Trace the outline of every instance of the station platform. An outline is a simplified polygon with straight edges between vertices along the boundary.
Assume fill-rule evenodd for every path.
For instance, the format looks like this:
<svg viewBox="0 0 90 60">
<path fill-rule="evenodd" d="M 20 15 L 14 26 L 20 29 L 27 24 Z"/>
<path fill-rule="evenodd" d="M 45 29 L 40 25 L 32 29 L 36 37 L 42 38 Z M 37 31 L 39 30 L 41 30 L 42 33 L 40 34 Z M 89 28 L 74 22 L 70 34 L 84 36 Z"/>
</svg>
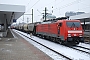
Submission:
<svg viewBox="0 0 90 60">
<path fill-rule="evenodd" d="M 31 44 L 29 43 L 23 38 L 14 32 L 12 30 L 8 29 L 8 33 L 6 37 L 0 38 L 0 60 L 54 60 L 51 58 L 43 52 L 39 50 L 39 49 L 35 47 Z M 15 36 L 17 37 L 14 37 Z"/>
</svg>

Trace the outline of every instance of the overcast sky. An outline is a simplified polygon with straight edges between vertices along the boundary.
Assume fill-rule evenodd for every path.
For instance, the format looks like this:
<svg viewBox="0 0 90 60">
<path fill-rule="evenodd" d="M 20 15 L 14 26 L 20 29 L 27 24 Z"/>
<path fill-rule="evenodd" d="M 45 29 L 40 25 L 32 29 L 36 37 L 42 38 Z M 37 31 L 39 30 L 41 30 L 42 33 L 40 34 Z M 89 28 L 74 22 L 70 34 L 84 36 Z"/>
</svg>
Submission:
<svg viewBox="0 0 90 60">
<path fill-rule="evenodd" d="M 80 12 L 80 11 L 83 12 L 90 13 L 90 0 L 0 0 L 0 4 L 9 4 L 18 5 L 22 5 L 26 6 L 26 14 L 29 13 L 27 14 L 31 14 L 31 11 L 33 8 L 34 12 L 34 22 L 39 21 L 40 21 L 41 16 L 42 17 L 41 13 L 45 12 L 43 11 L 45 8 L 46 6 L 48 11 L 46 12 L 49 12 L 58 17 L 65 16 L 65 12 L 69 11 Z M 29 18 L 29 22 L 31 22 L 31 16 L 26 16 L 25 17 L 24 23 L 25 22 L 27 22 L 27 17 Z M 22 22 L 22 19 L 24 18 L 20 17 L 17 22 Z M 53 13 L 52 12 L 53 9 Z M 53 8 L 52 7 L 53 5 Z"/>
</svg>

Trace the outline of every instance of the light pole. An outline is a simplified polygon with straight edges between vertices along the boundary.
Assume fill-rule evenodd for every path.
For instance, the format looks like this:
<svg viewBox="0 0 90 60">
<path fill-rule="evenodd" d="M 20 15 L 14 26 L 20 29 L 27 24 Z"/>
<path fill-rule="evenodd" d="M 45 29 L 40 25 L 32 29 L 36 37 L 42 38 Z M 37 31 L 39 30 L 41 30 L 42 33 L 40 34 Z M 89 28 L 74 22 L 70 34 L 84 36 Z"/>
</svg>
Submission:
<svg viewBox="0 0 90 60">
<path fill-rule="evenodd" d="M 32 14 L 24 14 L 23 17 L 23 22 L 24 20 L 24 15 L 32 15 L 32 24 L 33 22 L 33 8 L 32 10 Z"/>
<path fill-rule="evenodd" d="M 29 19 L 27 16 L 27 24 Z"/>
</svg>

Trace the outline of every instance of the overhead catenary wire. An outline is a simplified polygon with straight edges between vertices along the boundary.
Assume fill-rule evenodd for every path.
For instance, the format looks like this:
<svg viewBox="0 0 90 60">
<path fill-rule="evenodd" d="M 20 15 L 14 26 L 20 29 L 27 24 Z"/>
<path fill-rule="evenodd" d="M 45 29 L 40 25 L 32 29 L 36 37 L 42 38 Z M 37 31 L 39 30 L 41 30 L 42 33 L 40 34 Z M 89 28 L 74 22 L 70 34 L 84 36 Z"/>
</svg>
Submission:
<svg viewBox="0 0 90 60">
<path fill-rule="evenodd" d="M 85 9 L 83 10 L 90 9 L 90 6 L 88 6 L 86 7 L 78 9 L 80 10 Z M 77 8 L 76 11 L 78 10 Z M 90 12 L 89 11 L 89 13 L 90 13 Z"/>
<path fill-rule="evenodd" d="M 29 1 L 26 5 L 26 7 L 29 5 L 31 0 L 29 0 Z"/>
<path fill-rule="evenodd" d="M 90 5 L 80 2 L 78 2 L 86 6 L 89 6 L 90 8 Z"/>
<path fill-rule="evenodd" d="M 41 0 L 39 0 L 35 2 L 25 13 L 27 12 L 39 2 Z M 28 2 L 26 6 L 30 4 L 30 2 Z M 30 1 L 31 1 L 32 0 L 30 0 Z"/>
<path fill-rule="evenodd" d="M 58 8 L 54 8 L 53 10 L 59 9 L 60 10 L 66 8 L 75 4 L 77 4 L 82 0 L 76 0 L 74 1 L 69 3 Z M 61 3 L 64 2 L 63 0 L 61 1 L 57 3 L 59 4 L 61 2 Z M 55 1 L 56 1 L 57 0 L 55 0 Z"/>
<path fill-rule="evenodd" d="M 82 0 L 76 0 L 74 1 L 69 3 L 58 8 L 61 9 L 66 8 L 78 3 L 80 3 L 78 2 Z M 52 10 L 54 10 L 58 9 L 56 8 L 54 9 Z"/>
<path fill-rule="evenodd" d="M 85 6 L 85 7 L 82 8 L 78 7 L 80 9 L 75 9 L 75 11 L 84 9 L 85 10 L 90 8 L 90 5 L 88 4 L 86 4 L 81 1 L 77 2 L 79 3 Z"/>
<path fill-rule="evenodd" d="M 62 9 L 74 4 L 78 2 L 80 0 L 76 0 L 72 2 L 63 6 L 60 8 L 59 9 Z M 39 2 L 41 0 L 35 1 L 37 2 L 33 5 L 31 5 L 33 6 L 29 8 L 26 12 L 29 10 Z M 53 2 L 57 0 L 55 0 L 46 5 L 47 6 Z M 61 1 L 58 3 L 63 2 L 63 0 Z M 52 9 L 54 10 L 58 9 L 56 7 L 56 9 Z M 29 4 L 29 3 L 28 2 L 28 4 Z"/>
<path fill-rule="evenodd" d="M 44 5 L 44 7 L 46 7 L 51 4 L 55 2 L 56 0 L 53 1 Z M 64 2 L 64 0 L 60 0 L 62 1 L 59 1 L 56 5 L 60 3 Z M 42 6 L 40 9 L 43 8 Z M 51 6 L 53 6 L 52 4 Z"/>
<path fill-rule="evenodd" d="M 40 0 L 39 0 L 35 2 L 26 12 L 28 11 L 37 4 Z"/>
<path fill-rule="evenodd" d="M 48 3 L 44 5 L 44 7 L 49 5 L 55 2 L 56 0 L 53 1 Z M 42 8 L 42 7 L 41 6 L 41 8 Z"/>
</svg>

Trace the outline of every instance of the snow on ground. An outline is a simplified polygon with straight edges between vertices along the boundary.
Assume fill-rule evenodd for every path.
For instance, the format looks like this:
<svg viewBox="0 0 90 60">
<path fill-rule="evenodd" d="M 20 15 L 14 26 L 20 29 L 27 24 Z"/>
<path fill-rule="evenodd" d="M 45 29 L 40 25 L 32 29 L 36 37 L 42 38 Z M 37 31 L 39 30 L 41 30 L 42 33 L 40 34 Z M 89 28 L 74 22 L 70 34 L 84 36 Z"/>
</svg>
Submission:
<svg viewBox="0 0 90 60">
<path fill-rule="evenodd" d="M 85 51 L 90 53 L 90 50 L 85 49 L 78 47 L 74 47 L 74 48 Z"/>
<path fill-rule="evenodd" d="M 66 60 L 66 59 L 59 55 L 54 52 L 53 52 L 50 50 L 46 48 L 35 42 L 27 38 L 26 37 L 19 34 L 21 36 L 30 43 L 32 44 L 39 49 L 45 53 L 53 59 L 56 60 Z M 18 34 L 17 31 L 16 33 Z"/>
<path fill-rule="evenodd" d="M 81 43 L 77 46 L 87 47 L 85 48 L 90 48 L 90 44 L 87 44 Z"/>
<path fill-rule="evenodd" d="M 51 42 L 44 39 L 39 38 L 34 36 L 30 37 L 30 35 L 22 32 L 18 31 L 19 32 L 37 41 L 49 47 L 50 48 L 51 48 L 57 51 L 58 52 L 62 53 L 63 54 L 68 57 L 72 58 L 74 60 L 84 60 L 82 59 L 87 60 L 89 60 L 90 59 L 90 55 L 86 54 L 76 50 L 74 50 L 70 48 L 63 46 L 62 45 Z M 26 39 L 27 40 L 30 42 L 32 40 L 28 39 L 30 40 Z M 47 52 L 46 50 L 45 54 Z M 13 30 L 16 31 L 18 30 Z M 44 48 L 43 50 L 45 50 Z M 20 35 L 20 34 L 19 33 L 19 35 Z M 33 44 L 33 43 L 32 42 L 32 44 Z M 37 45 L 37 44 L 36 43 L 36 45 Z M 39 49 L 40 49 L 40 48 L 39 47 Z M 52 53 L 52 55 L 53 55 L 53 54 Z M 56 59 L 55 58 L 55 60 L 56 60 Z"/>
</svg>

